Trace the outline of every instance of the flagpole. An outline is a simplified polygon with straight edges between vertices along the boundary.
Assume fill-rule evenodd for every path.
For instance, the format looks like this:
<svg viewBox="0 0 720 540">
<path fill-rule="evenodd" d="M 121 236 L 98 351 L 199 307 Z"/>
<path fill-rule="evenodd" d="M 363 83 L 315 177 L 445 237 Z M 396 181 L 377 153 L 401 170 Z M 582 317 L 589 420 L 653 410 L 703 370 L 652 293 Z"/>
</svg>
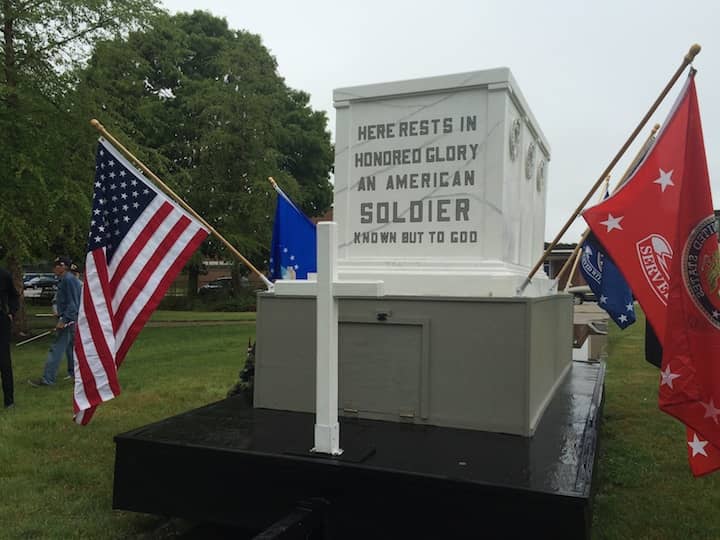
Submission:
<svg viewBox="0 0 720 540">
<path fill-rule="evenodd" d="M 276 192 L 279 195 L 283 197 L 287 200 L 290 201 L 293 206 L 295 205 L 292 202 L 279 186 L 273 177 L 268 177 L 268 181 L 269 181 Z"/>
<path fill-rule="evenodd" d="M 579 252 L 583 243 L 588 235 L 589 229 L 586 229 L 580 240 L 576 245 L 571 255 L 561 269 L 556 279 L 559 279 L 571 260 L 573 261 L 569 276 L 563 292 L 567 292 L 570 286 L 578 264 L 580 259 Z M 604 191 L 607 191 L 610 180 L 609 176 L 605 178 L 604 187 Z M 601 199 L 602 201 L 602 194 Z"/>
<path fill-rule="evenodd" d="M 567 292 L 572 282 L 573 277 L 575 274 L 580 259 L 579 250 L 586 239 L 589 233 L 585 232 L 582 236 L 580 240 L 572 253 L 571 257 L 574 261 L 565 287 L 563 292 Z"/>
<path fill-rule="evenodd" d="M 273 177 L 268 177 L 268 179 L 271 184 L 276 191 L 276 192 L 284 194 L 276 182 Z"/>
<path fill-rule="evenodd" d="M 49 335 L 54 332 L 54 329 L 42 333 L 38 335 L 17 343 L 16 342 L 16 347 L 18 347 Z"/>
<path fill-rule="evenodd" d="M 278 194 L 283 197 L 288 201 L 295 207 L 295 203 L 287 196 L 274 179 L 273 177 L 268 177 L 268 180 L 277 193 Z"/>
<path fill-rule="evenodd" d="M 656 123 L 653 127 L 650 134 L 623 175 L 611 194 L 617 192 L 627 181 L 632 173 L 643 158 L 653 143 L 657 132 L 660 128 L 660 124 Z M 570 263 L 574 260 L 573 267 L 564 290 L 567 291 L 573 276 L 577 263 L 579 250 L 589 235 L 591 229 L 587 228 L 584 232 L 571 255 L 555 277 L 558 283 L 566 271 Z"/>
<path fill-rule="evenodd" d="M 590 231 L 588 227 L 584 232 L 579 241 L 576 245 L 570 257 L 558 274 L 558 279 L 563 276 L 560 274 L 563 273 L 570 261 L 574 260 L 564 291 L 567 292 L 571 284 L 573 277 L 575 274 L 580 258 L 580 249 L 587 238 Z M 607 191 L 611 177 L 607 176 L 605 180 L 605 191 Z M 601 202 L 603 198 L 601 193 Z"/>
<path fill-rule="evenodd" d="M 680 65 L 658 97 L 624 144 L 602 173 L 562 228 L 550 244 L 517 291 L 518 295 L 522 294 L 525 289 L 530 283 L 532 278 L 541 267 L 551 252 L 582 210 L 606 177 L 621 158 L 663 100 L 687 66 L 692 62 L 701 49 L 700 45 L 694 44 L 690 48 Z"/>
<path fill-rule="evenodd" d="M 89 123 L 116 147 L 122 151 L 128 158 L 160 187 L 162 188 L 164 192 L 172 198 L 199 221 L 218 239 L 224 244 L 233 255 L 241 261 L 260 278 L 269 290 L 273 289 L 273 283 L 263 274 L 227 240 L 213 227 L 147 167 L 113 136 L 112 136 L 97 119 L 92 119 Z"/>
</svg>

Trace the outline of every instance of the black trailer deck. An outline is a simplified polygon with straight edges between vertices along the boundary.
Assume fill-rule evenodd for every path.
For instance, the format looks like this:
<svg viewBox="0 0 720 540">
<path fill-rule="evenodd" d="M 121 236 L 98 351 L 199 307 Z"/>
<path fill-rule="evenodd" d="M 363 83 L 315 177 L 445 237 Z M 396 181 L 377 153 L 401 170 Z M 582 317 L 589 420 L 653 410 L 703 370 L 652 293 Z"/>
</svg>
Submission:
<svg viewBox="0 0 720 540">
<path fill-rule="evenodd" d="M 287 531 L 309 514 L 298 538 L 356 539 L 451 538 L 590 538 L 592 484 L 603 398 L 604 364 L 576 362 L 549 406 L 532 438 L 485 432 L 390 422 L 340 418 L 343 455 L 336 458 L 311 454 L 314 418 L 313 414 L 249 408 L 241 396 L 214 403 L 117 436 L 113 508 L 234 526 L 255 533 L 277 530 Z M 265 534 L 262 538 L 292 538 L 291 534 Z"/>
</svg>

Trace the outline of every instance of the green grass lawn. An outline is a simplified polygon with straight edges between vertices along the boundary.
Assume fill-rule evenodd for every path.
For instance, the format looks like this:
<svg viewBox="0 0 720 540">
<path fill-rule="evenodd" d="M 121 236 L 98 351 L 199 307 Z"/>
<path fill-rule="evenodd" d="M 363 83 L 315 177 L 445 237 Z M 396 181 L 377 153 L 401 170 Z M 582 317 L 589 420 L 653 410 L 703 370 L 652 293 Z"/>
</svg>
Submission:
<svg viewBox="0 0 720 540">
<path fill-rule="evenodd" d="M 597 468 L 593 529 L 594 540 L 657 539 L 720 539 L 720 472 L 696 479 L 692 476 L 687 461 L 687 450 L 684 425 L 657 409 L 659 370 L 644 360 L 644 317 L 623 332 L 613 325 L 609 340 L 606 382 L 606 400 L 601 428 L 600 453 Z"/>
<path fill-rule="evenodd" d="M 13 348 L 17 407 L 12 413 L 0 413 L 0 538 L 150 538 L 164 518 L 111 510 L 114 451 L 113 435 L 221 399 L 233 383 L 244 360 L 248 337 L 254 335 L 254 314 L 234 313 L 158 312 L 153 321 L 207 320 L 236 321 L 237 325 L 148 327 L 141 333 L 120 372 L 123 395 L 101 406 L 90 425 L 82 428 L 71 423 L 71 382 L 59 382 L 56 387 L 33 389 L 24 381 L 40 375 L 49 341 L 43 339 L 20 348 Z M 720 473 L 699 479 L 692 478 L 687 462 L 683 426 L 657 409 L 658 371 L 643 360 L 643 320 L 622 333 L 613 327 L 610 337 L 604 417 L 601 429 L 600 456 L 596 471 L 596 491 L 592 534 L 595 540 L 658 539 L 720 539 Z"/>
<path fill-rule="evenodd" d="M 171 311 L 156 311 L 152 316 L 150 322 L 185 321 L 255 321 L 256 316 L 255 312 L 240 312 L 234 311 L 218 312 L 180 311 L 173 310 Z M 27 316 L 29 327 L 36 333 L 52 327 L 55 322 L 49 305 L 26 304 Z"/>
<path fill-rule="evenodd" d="M 92 538 L 133 538 L 157 527 L 162 518 L 111 510 L 114 451 L 113 435 L 221 399 L 237 379 L 238 372 L 245 360 L 248 337 L 254 336 L 254 324 L 242 324 L 247 314 L 241 314 L 238 324 L 230 325 L 145 328 L 131 350 L 119 373 L 123 392 L 118 398 L 100 406 L 92 422 L 83 428 L 72 423 L 72 382 L 60 381 L 53 388 L 32 388 L 26 382 L 29 377 L 40 377 L 49 342 L 46 338 L 12 350 L 16 385 L 16 409 L 10 412 L 0 412 L 0 538 Z M 195 319 L 214 319 L 232 314 L 196 314 Z M 157 313 L 157 320 L 178 320 L 177 314 Z"/>
<path fill-rule="evenodd" d="M 254 322 L 256 316 L 255 312 L 207 312 L 185 311 L 156 311 L 150 319 L 151 322 L 176 321 L 249 321 Z"/>
</svg>

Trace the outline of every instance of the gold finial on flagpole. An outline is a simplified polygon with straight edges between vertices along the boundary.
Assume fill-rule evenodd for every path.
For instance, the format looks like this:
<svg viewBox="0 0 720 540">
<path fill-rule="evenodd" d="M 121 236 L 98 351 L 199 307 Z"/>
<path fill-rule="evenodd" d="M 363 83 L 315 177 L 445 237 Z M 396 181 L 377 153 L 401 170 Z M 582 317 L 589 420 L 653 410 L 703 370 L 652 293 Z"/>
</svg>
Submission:
<svg viewBox="0 0 720 540">
<path fill-rule="evenodd" d="M 695 56 L 700 53 L 701 49 L 700 45 L 696 43 L 691 46 L 686 56 L 685 55 L 685 60 L 689 63 L 690 63 L 694 60 Z"/>
</svg>

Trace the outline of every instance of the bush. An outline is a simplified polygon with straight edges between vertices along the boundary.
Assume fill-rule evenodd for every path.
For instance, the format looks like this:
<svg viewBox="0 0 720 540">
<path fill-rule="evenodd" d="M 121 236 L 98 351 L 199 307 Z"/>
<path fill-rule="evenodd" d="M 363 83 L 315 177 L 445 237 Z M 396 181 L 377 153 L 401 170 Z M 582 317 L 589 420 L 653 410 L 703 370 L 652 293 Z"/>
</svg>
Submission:
<svg viewBox="0 0 720 540">
<path fill-rule="evenodd" d="M 240 312 L 255 311 L 256 307 L 256 292 L 251 290 L 243 290 L 238 294 L 229 294 L 225 291 L 217 294 L 208 294 L 192 298 L 185 296 L 165 296 L 157 309 L 181 311 L 209 311 L 232 312 Z"/>
<path fill-rule="evenodd" d="M 237 294 L 230 295 L 226 294 L 208 295 L 198 298 L 198 304 L 204 307 L 201 308 L 208 311 L 237 311 L 241 312 L 250 311 L 255 311 L 256 307 L 256 296 L 255 291 L 244 290 Z"/>
<path fill-rule="evenodd" d="M 190 311 L 195 309 L 198 302 L 193 298 L 186 296 L 165 296 L 161 301 L 158 307 L 160 310 L 183 311 Z"/>
</svg>

